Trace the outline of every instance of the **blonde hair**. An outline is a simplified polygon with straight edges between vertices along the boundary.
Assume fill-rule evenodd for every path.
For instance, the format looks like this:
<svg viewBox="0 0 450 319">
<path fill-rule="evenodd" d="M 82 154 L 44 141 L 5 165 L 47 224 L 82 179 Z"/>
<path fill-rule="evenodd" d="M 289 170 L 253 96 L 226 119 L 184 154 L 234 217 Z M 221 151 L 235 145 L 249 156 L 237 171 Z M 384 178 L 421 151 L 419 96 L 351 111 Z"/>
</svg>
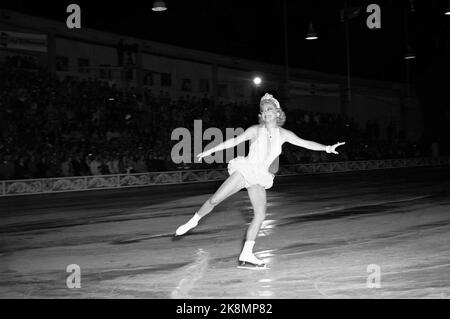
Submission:
<svg viewBox="0 0 450 319">
<path fill-rule="evenodd" d="M 269 103 L 273 105 L 275 108 L 277 113 L 277 117 L 276 122 L 279 127 L 283 126 L 286 120 L 286 115 L 280 106 L 275 103 L 269 99 L 265 99 L 260 101 L 260 111 L 265 103 Z M 259 122 L 260 124 L 264 124 L 264 120 L 262 119 L 261 114 L 258 115 L 259 119 Z"/>
</svg>

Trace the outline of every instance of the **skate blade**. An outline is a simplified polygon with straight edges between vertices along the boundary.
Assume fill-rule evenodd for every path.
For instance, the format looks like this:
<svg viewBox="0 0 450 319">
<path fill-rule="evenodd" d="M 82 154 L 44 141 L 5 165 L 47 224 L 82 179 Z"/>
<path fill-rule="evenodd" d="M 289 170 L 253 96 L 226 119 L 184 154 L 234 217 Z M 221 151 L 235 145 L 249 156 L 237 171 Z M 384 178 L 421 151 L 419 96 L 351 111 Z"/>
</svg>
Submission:
<svg viewBox="0 0 450 319">
<path fill-rule="evenodd" d="M 271 269 L 265 264 L 260 265 L 254 264 L 249 262 L 239 261 L 237 268 L 242 269 L 259 270 L 264 270 Z"/>
</svg>

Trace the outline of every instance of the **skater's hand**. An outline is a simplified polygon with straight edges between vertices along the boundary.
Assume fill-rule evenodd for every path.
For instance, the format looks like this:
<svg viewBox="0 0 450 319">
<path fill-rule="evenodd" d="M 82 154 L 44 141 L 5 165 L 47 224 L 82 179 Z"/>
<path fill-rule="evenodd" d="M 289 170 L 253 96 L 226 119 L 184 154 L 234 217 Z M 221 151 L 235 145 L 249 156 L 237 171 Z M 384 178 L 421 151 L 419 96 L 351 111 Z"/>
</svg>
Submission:
<svg viewBox="0 0 450 319">
<path fill-rule="evenodd" d="M 335 150 L 338 146 L 343 145 L 346 143 L 344 142 L 339 142 L 335 144 L 327 147 L 327 153 L 340 154 Z"/>
<path fill-rule="evenodd" d="M 210 155 L 211 155 L 211 152 L 209 151 L 204 151 L 206 152 L 199 153 L 197 156 L 198 161 L 201 161 L 201 159 Z"/>
</svg>

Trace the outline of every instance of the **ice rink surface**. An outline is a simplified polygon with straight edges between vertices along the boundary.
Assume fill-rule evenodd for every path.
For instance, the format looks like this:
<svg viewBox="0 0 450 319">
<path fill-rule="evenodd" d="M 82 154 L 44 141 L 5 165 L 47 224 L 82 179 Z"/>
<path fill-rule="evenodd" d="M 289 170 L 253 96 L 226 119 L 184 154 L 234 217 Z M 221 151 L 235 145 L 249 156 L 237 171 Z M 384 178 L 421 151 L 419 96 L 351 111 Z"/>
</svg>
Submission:
<svg viewBox="0 0 450 319">
<path fill-rule="evenodd" d="M 235 267 L 253 213 L 246 190 L 242 190 L 222 203 L 193 230 L 178 240 L 174 240 L 172 235 L 176 228 L 188 220 L 208 197 L 216 190 L 220 183 L 192 184 L 31 196 L 0 198 L 0 298 L 257 298 L 450 298 L 450 167 L 399 169 L 347 173 L 276 177 L 274 187 L 267 192 L 268 205 L 267 216 L 255 245 L 256 255 L 267 262 L 270 270 L 246 270 Z M 67 278 L 73 274 L 66 270 L 72 263 L 81 267 L 80 288 L 68 289 Z"/>
</svg>

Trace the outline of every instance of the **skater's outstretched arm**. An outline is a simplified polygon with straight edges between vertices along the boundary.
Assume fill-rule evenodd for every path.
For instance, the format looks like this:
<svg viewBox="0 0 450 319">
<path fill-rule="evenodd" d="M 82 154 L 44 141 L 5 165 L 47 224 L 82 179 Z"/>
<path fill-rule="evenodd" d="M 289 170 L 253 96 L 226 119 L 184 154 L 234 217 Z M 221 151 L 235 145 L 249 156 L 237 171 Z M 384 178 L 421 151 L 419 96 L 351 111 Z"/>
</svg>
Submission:
<svg viewBox="0 0 450 319">
<path fill-rule="evenodd" d="M 331 153 L 338 154 L 335 149 L 339 146 L 345 144 L 345 142 L 339 142 L 333 145 L 323 145 L 319 143 L 312 141 L 302 139 L 292 132 L 288 130 L 284 129 L 283 131 L 284 139 L 285 141 L 297 146 L 316 151 L 326 151 L 327 153 Z"/>
<path fill-rule="evenodd" d="M 254 137 L 256 133 L 256 129 L 257 125 L 255 125 L 250 127 L 237 137 L 229 139 L 222 143 L 221 143 L 210 149 L 197 155 L 197 157 L 199 161 L 204 157 L 208 156 L 218 151 L 220 151 L 224 149 L 230 148 L 240 144 L 241 143 Z"/>
</svg>

